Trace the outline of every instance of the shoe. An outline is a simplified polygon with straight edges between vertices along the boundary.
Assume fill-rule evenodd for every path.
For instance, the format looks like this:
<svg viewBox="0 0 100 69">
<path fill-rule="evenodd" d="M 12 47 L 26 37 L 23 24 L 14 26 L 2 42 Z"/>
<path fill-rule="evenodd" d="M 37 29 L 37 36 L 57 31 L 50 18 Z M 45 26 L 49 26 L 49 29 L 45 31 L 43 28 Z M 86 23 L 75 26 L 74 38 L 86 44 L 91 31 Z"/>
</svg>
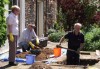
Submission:
<svg viewBox="0 0 100 69">
<path fill-rule="evenodd" d="M 9 62 L 9 64 L 7 65 L 12 66 L 17 66 L 18 64 L 13 63 L 15 62 Z"/>
</svg>

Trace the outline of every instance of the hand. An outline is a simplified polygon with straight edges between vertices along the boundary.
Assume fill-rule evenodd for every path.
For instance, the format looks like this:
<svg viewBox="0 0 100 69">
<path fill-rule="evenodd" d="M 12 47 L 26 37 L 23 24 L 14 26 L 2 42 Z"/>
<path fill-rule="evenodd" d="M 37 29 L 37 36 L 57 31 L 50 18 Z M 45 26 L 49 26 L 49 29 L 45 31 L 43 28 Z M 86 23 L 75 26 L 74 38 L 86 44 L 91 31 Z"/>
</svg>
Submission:
<svg viewBox="0 0 100 69">
<path fill-rule="evenodd" d="M 30 41 L 29 44 L 34 50 L 35 45 Z"/>
<path fill-rule="evenodd" d="M 36 46 L 35 47 L 36 49 L 40 49 L 40 47 Z"/>
<path fill-rule="evenodd" d="M 59 46 L 61 46 L 61 43 L 59 43 Z"/>
<path fill-rule="evenodd" d="M 80 54 L 80 48 L 79 50 L 78 48 L 76 52 L 79 54 Z"/>
<path fill-rule="evenodd" d="M 11 33 L 9 33 L 11 43 L 12 41 L 13 43 L 14 39 L 13 34 Z"/>
<path fill-rule="evenodd" d="M 56 45 L 57 48 L 61 48 L 61 45 Z"/>
<path fill-rule="evenodd" d="M 40 39 L 36 38 L 36 44 L 39 45 L 39 40 Z"/>
</svg>

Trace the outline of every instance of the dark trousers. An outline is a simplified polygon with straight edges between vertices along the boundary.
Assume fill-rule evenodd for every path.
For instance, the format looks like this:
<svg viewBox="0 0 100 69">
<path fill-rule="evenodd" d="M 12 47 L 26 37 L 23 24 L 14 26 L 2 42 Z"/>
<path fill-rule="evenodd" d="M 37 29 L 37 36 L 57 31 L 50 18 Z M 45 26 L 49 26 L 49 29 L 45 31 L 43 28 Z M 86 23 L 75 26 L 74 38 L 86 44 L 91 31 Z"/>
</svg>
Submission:
<svg viewBox="0 0 100 69">
<path fill-rule="evenodd" d="M 27 49 L 25 49 L 22 45 L 22 51 L 25 52 L 27 51 L 25 50 L 29 51 L 31 47 L 29 45 Z"/>
<path fill-rule="evenodd" d="M 16 53 L 17 43 L 17 35 L 13 35 L 14 37 L 14 41 L 12 43 L 10 40 L 9 34 L 8 36 L 9 48 L 9 62 L 14 62 L 15 60 Z"/>
<path fill-rule="evenodd" d="M 80 63 L 80 61 L 79 54 L 76 53 L 71 51 L 67 51 L 67 62 L 66 60 L 67 65 L 79 65 Z"/>
<path fill-rule="evenodd" d="M 20 42 L 19 45 L 22 49 L 23 52 L 30 51 L 30 49 L 32 49 L 28 42 Z M 33 39 L 31 40 L 34 45 L 36 45 L 36 39 Z"/>
</svg>

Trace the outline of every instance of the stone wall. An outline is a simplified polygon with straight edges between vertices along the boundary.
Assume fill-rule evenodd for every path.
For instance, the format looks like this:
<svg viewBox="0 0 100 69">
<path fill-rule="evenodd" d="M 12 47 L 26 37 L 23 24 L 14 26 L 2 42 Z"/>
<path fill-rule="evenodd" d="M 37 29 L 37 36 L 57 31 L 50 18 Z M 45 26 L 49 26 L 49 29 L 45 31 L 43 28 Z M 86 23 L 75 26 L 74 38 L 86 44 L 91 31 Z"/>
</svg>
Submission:
<svg viewBox="0 0 100 69">
<path fill-rule="evenodd" d="M 43 0 L 44 4 L 43 2 L 44 6 L 44 9 L 43 7 L 44 11 L 44 15 L 43 19 L 44 17 L 44 22 L 45 24 L 43 25 L 47 25 L 44 27 L 50 28 L 54 27 L 53 26 L 53 23 L 56 22 L 57 6 L 57 1 L 55 0 L 47 0 L 47 4 L 46 5 L 46 0 Z M 36 0 L 25 0 L 25 24 L 32 23 L 34 24 L 36 21 L 35 22 L 36 18 Z M 46 32 L 46 28 L 44 29 Z"/>
<path fill-rule="evenodd" d="M 28 25 L 26 24 L 30 23 L 34 24 L 35 22 L 35 16 L 36 18 L 35 13 L 35 0 L 25 0 L 25 24 Z"/>
<path fill-rule="evenodd" d="M 46 5 L 46 0 L 44 0 L 44 15 L 46 16 L 43 16 L 47 19 L 44 19 L 44 22 L 46 22 L 48 29 L 52 28 L 54 23 L 56 22 L 56 18 L 57 10 L 57 1 L 55 0 L 47 0 L 47 4 Z"/>
</svg>

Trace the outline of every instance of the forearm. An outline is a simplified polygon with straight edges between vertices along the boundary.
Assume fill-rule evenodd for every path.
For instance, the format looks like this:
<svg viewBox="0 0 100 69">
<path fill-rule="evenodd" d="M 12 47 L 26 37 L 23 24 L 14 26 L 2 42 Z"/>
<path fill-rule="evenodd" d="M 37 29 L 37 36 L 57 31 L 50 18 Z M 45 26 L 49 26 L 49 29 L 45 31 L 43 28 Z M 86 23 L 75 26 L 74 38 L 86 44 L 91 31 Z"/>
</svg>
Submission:
<svg viewBox="0 0 100 69">
<path fill-rule="evenodd" d="M 81 43 L 79 48 L 77 49 L 80 51 L 83 49 L 84 45 L 84 43 Z"/>
<path fill-rule="evenodd" d="M 78 55 L 83 48 L 84 44 L 85 43 L 81 43 L 79 48 L 77 50 Z"/>
<path fill-rule="evenodd" d="M 12 33 L 12 25 L 8 25 L 9 34 L 10 33 Z"/>
<path fill-rule="evenodd" d="M 80 46 L 80 50 L 82 50 L 84 46 L 84 43 L 81 43 Z"/>
<path fill-rule="evenodd" d="M 64 40 L 64 36 L 60 39 L 59 43 L 61 44 Z"/>
</svg>

